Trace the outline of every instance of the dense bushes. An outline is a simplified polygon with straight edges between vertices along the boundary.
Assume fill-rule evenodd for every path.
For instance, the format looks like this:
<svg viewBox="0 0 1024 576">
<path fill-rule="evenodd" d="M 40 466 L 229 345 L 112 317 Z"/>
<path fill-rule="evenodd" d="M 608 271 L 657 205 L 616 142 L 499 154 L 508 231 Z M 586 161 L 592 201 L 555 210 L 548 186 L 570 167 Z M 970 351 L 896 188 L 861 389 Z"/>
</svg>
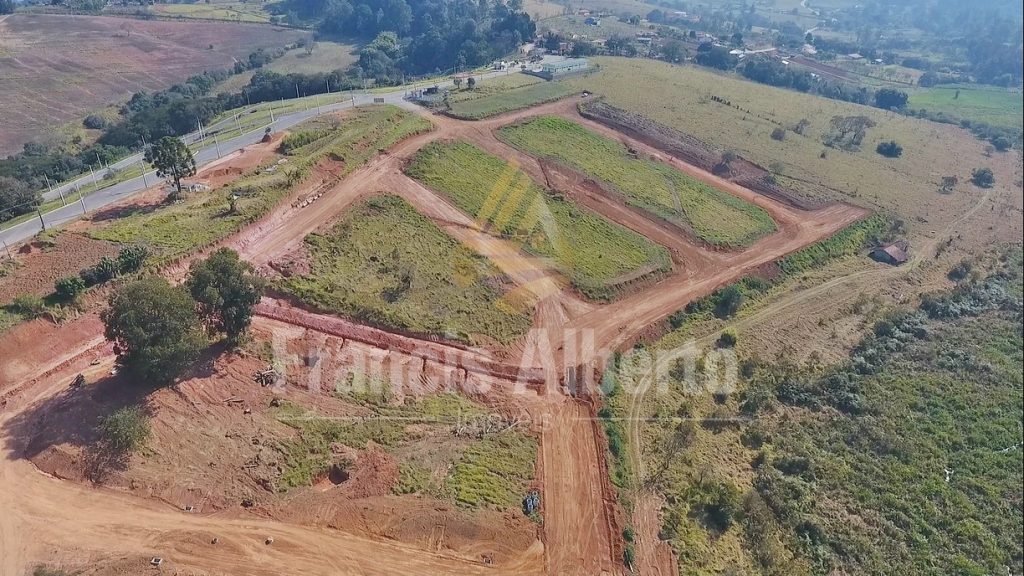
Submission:
<svg viewBox="0 0 1024 576">
<path fill-rule="evenodd" d="M 121 274 L 127 274 L 140 270 L 148 254 L 148 249 L 141 245 L 133 245 L 122 248 L 115 260 L 105 256 L 95 265 L 80 271 L 79 276 L 86 287 L 96 285 L 108 281 Z"/>
<path fill-rule="evenodd" d="M 902 155 L 903 147 L 896 142 L 891 140 L 889 141 L 879 143 L 876 148 L 876 152 L 883 156 L 890 158 L 896 158 Z"/>
</svg>

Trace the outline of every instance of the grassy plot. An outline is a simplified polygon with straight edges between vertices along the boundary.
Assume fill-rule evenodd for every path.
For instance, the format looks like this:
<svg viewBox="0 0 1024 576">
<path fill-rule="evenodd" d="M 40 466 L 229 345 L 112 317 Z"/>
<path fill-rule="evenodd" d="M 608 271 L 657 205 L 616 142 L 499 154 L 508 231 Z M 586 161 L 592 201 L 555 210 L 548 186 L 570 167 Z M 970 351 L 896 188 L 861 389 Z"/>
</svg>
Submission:
<svg viewBox="0 0 1024 576">
<path fill-rule="evenodd" d="M 456 424 L 493 417 L 484 406 L 455 394 L 442 394 L 427 397 L 398 406 L 390 406 L 385 402 L 364 403 L 372 415 L 351 419 L 322 418 L 294 404 L 286 404 L 279 408 L 277 418 L 299 432 L 298 437 L 281 443 L 280 448 L 284 458 L 278 489 L 283 490 L 310 485 L 325 475 L 332 464 L 347 465 L 343 462 L 332 462 L 331 444 L 340 444 L 357 449 L 365 449 L 370 440 L 395 456 L 401 462 L 398 483 L 393 489 L 398 494 L 420 493 L 454 501 L 460 505 L 472 508 L 487 507 L 502 509 L 516 508 L 534 474 L 537 447 L 536 438 L 516 429 L 467 435 L 455 434 Z"/>
<path fill-rule="evenodd" d="M 478 98 L 462 100 L 451 103 L 449 110 L 449 114 L 456 117 L 466 119 L 479 119 L 536 105 L 560 99 L 577 91 L 572 88 L 559 82 L 541 82 L 524 87 L 498 92 Z"/>
<path fill-rule="evenodd" d="M 311 261 L 309 274 L 285 279 L 283 286 L 299 298 L 323 309 L 347 315 L 370 323 L 421 333 L 444 335 L 472 343 L 483 337 L 507 343 L 522 335 L 530 326 L 531 316 L 520 303 L 505 298 L 509 280 L 483 257 L 472 252 L 451 238 L 399 197 L 385 195 L 371 198 L 353 208 L 326 234 L 310 234 L 305 240 Z"/>
<path fill-rule="evenodd" d="M 169 259 L 218 241 L 268 212 L 290 189 L 304 178 L 308 167 L 328 153 L 344 159 L 344 173 L 348 173 L 367 161 L 381 149 L 388 148 L 406 136 L 430 129 L 429 122 L 392 106 L 360 108 L 347 115 L 338 128 L 296 153 L 288 167 L 270 174 L 259 172 L 241 178 L 228 189 L 195 194 L 182 203 L 164 206 L 138 206 L 92 231 L 91 237 L 117 242 L 143 242 L 158 250 L 161 258 Z M 239 196 L 232 211 L 230 200 L 232 195 Z M 314 126 L 323 125 L 323 119 L 311 121 Z M 310 128 L 301 126 L 296 131 Z"/>
<path fill-rule="evenodd" d="M 584 173 L 611 185 L 624 196 L 627 202 L 692 231 L 699 238 L 715 245 L 728 246 L 744 246 L 775 230 L 774 222 L 764 210 L 705 184 L 669 166 L 632 155 L 623 144 L 596 134 L 570 121 L 555 117 L 543 117 L 500 129 L 499 134 L 504 141 L 534 155 L 554 158 Z"/>
<path fill-rule="evenodd" d="M 980 89 L 976 87 L 935 87 L 912 91 L 909 100 L 909 107 L 916 109 L 922 109 L 932 112 L 941 112 L 953 117 L 982 122 L 997 126 L 1020 129 L 1024 116 L 1024 102 L 1020 91 L 994 88 L 988 89 Z"/>
<path fill-rule="evenodd" d="M 498 234 L 522 243 L 527 252 L 553 259 L 555 267 L 578 289 L 591 298 L 608 299 L 614 297 L 616 285 L 652 272 L 669 270 L 670 261 L 666 250 L 641 236 L 555 195 L 538 186 L 525 174 L 502 160 L 466 143 L 433 143 L 421 149 L 407 169 L 409 175 L 443 194 L 464 212 L 490 224 Z"/>
</svg>

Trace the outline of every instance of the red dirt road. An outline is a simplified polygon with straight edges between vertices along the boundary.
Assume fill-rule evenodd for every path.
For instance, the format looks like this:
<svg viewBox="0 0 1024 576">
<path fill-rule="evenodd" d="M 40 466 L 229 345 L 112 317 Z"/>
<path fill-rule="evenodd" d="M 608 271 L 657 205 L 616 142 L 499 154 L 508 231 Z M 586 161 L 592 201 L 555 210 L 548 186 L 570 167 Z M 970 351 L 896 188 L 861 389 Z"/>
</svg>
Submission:
<svg viewBox="0 0 1024 576">
<path fill-rule="evenodd" d="M 524 400 L 532 414 L 544 423 L 538 466 L 542 493 L 544 545 L 527 550 L 520 559 L 498 568 L 405 545 L 276 522 L 217 516 L 188 516 L 150 501 L 103 489 L 94 489 L 42 477 L 7 444 L 0 465 L 0 509 L 12 512 L 0 516 L 0 571 L 15 573 L 61 544 L 92 559 L 121 555 L 163 554 L 175 558 L 175 568 L 251 574 L 422 574 L 533 573 L 597 575 L 622 573 L 619 527 L 615 525 L 615 498 L 607 477 L 605 442 L 590 406 L 558 394 Z M 437 130 L 407 139 L 337 182 L 326 178 L 315 185 L 326 191 L 319 200 L 302 208 L 284 202 L 263 219 L 223 242 L 260 267 L 295 250 L 309 233 L 335 220 L 355 199 L 381 191 L 399 193 L 463 243 L 489 256 L 538 302 L 536 328 L 526 342 L 511 349 L 482 376 L 493 377 L 506 367 L 519 369 L 521 352 L 544 348 L 532 364 L 547 374 L 547 390 L 558 390 L 564 367 L 593 363 L 687 303 L 743 276 L 753 269 L 828 236 L 865 215 L 864 210 L 843 204 L 812 211 L 798 211 L 685 164 L 631 139 L 630 146 L 763 207 L 777 221 L 778 231 L 743 251 L 718 253 L 688 242 L 684 234 L 649 218 L 565 172 L 549 181 L 601 214 L 668 245 L 677 264 L 674 274 L 651 286 L 603 306 L 586 303 L 564 290 L 565 283 L 553 271 L 481 230 L 436 194 L 399 174 L 403 162 L 425 143 L 440 138 L 467 138 L 494 152 L 501 146 L 490 131 L 503 124 L 537 114 L 561 114 L 607 135 L 610 129 L 578 117 L 571 99 L 481 122 L 471 124 L 437 116 Z M 35 347 L 28 338 L 46 331 L 38 327 L 0 337 L 0 383 L 11 402 L 0 418 L 0 427 L 34 400 L 44 399 L 63 388 L 103 345 L 98 320 L 93 316 L 50 332 L 54 343 L 27 358 L 22 347 Z M 265 307 L 258 311 L 274 321 L 283 321 L 386 348 L 400 341 L 427 349 L 446 345 L 385 333 L 306 313 L 302 321 Z M 640 546 L 641 566 L 664 566 L 664 548 Z M 538 161 L 522 158 L 525 171 L 548 182 Z M 652 511 L 645 508 L 645 532 L 653 530 Z M 222 540 L 217 547 L 205 545 L 211 533 Z M 262 543 L 267 535 L 278 541 L 270 548 Z M 587 345 L 574 342 L 581 332 Z"/>
</svg>

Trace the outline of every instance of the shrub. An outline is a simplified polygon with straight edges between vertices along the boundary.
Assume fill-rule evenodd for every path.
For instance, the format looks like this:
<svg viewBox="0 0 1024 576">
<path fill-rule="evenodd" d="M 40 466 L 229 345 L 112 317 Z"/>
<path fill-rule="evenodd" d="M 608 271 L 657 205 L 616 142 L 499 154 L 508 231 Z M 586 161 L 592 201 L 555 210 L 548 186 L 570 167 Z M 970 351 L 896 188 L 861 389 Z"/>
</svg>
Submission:
<svg viewBox="0 0 1024 576">
<path fill-rule="evenodd" d="M 740 289 L 734 284 L 720 290 L 717 295 L 714 310 L 714 315 L 720 319 L 724 319 L 733 316 L 739 309 L 743 301 L 743 295 Z"/>
<path fill-rule="evenodd" d="M 107 127 L 108 123 L 106 119 L 101 116 L 97 115 L 89 115 L 83 120 L 83 124 L 85 128 L 96 130 L 101 130 Z"/>
<path fill-rule="evenodd" d="M 996 150 L 1001 151 L 1005 151 L 1009 149 L 1012 145 L 1011 141 L 1005 136 L 1000 135 L 992 139 L 991 141 Z"/>
<path fill-rule="evenodd" d="M 85 290 L 86 286 L 85 282 L 78 276 L 69 276 L 58 279 L 55 283 L 55 293 L 58 299 L 65 301 L 70 301 L 77 297 L 81 292 Z"/>
<path fill-rule="evenodd" d="M 903 149 L 897 142 L 890 140 L 891 141 L 878 143 L 876 150 L 879 154 L 889 158 L 896 158 L 901 156 Z"/>
<path fill-rule="evenodd" d="M 149 254 L 148 249 L 142 245 L 131 245 L 121 249 L 117 258 L 117 266 L 120 273 L 125 274 L 137 271 L 141 268 Z"/>
<path fill-rule="evenodd" d="M 130 452 L 141 446 L 149 438 L 150 430 L 148 420 L 143 410 L 135 406 L 124 407 L 101 419 L 98 428 L 107 447 L 118 452 Z"/>
<path fill-rule="evenodd" d="M 80 271 L 79 276 L 87 286 L 90 286 L 103 283 L 116 277 L 120 271 L 120 265 L 117 260 L 112 259 L 108 257 L 103 257 L 97 264 L 93 266 Z"/>
<path fill-rule="evenodd" d="M 776 127 L 771 133 L 771 139 L 778 141 L 784 141 L 786 134 L 786 130 L 781 127 Z"/>
<path fill-rule="evenodd" d="M 717 341 L 718 347 L 723 348 L 731 348 L 735 347 L 737 340 L 737 335 L 731 330 L 726 330 L 721 333 Z"/>
<path fill-rule="evenodd" d="M 991 187 L 995 181 L 993 171 L 989 168 L 985 167 L 972 170 L 971 180 L 977 187 L 987 188 Z"/>
<path fill-rule="evenodd" d="M 9 310 L 15 313 L 20 314 L 28 318 L 35 318 L 41 316 L 46 310 L 45 304 L 41 298 L 34 295 L 27 294 L 16 297 L 8 307 Z"/>
</svg>

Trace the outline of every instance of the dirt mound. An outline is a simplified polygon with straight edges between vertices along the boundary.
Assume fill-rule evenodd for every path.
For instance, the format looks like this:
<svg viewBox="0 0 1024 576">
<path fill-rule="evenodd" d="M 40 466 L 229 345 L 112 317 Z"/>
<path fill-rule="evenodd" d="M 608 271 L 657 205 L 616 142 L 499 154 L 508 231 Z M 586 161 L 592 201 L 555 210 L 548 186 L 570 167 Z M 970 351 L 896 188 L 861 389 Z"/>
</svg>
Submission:
<svg viewBox="0 0 1024 576">
<path fill-rule="evenodd" d="M 43 296 L 52 292 L 57 279 L 70 275 L 77 275 L 80 270 L 96 263 L 104 256 L 116 256 L 120 247 L 113 243 L 93 239 L 78 233 L 65 232 L 58 235 L 53 243 L 33 242 L 25 244 L 17 251 L 12 251 L 16 264 L 6 275 L 0 276 L 0 306 L 10 303 L 17 296 L 29 294 L 39 296 Z M 0 259 L 6 259 L 7 255 L 2 253 Z"/>
<path fill-rule="evenodd" d="M 675 130 L 643 117 L 612 106 L 600 100 L 592 100 L 579 105 L 579 114 L 585 118 L 598 122 L 702 169 L 716 173 L 722 157 L 720 153 L 693 136 Z M 808 210 L 820 207 L 822 203 L 803 197 L 796 192 L 772 183 L 770 171 L 745 159 L 739 157 L 730 162 L 727 174 L 720 174 L 745 187 L 797 208 Z"/>
</svg>

